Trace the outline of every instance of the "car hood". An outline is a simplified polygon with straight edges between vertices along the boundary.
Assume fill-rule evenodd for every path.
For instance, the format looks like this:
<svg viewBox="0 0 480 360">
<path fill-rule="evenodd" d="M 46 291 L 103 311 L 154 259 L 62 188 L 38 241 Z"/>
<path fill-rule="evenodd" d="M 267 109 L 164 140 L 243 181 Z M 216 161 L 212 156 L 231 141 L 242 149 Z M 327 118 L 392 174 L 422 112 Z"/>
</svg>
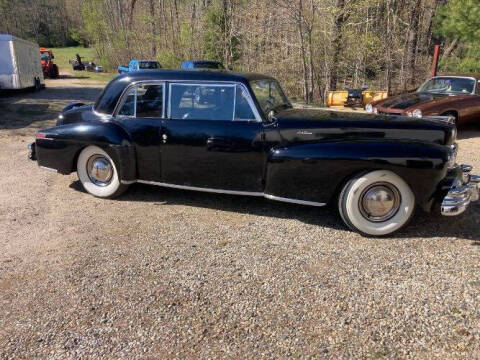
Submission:
<svg viewBox="0 0 480 360">
<path fill-rule="evenodd" d="M 332 140 L 337 141 L 358 139 L 363 141 L 371 139 L 380 140 L 405 140 L 429 142 L 446 145 L 454 142 L 455 125 L 442 120 L 432 119 L 419 119 L 400 116 L 395 118 L 379 115 L 359 113 L 340 112 L 316 109 L 288 109 L 277 114 L 277 126 L 284 141 L 291 142 L 307 142 L 323 140 Z"/>
<path fill-rule="evenodd" d="M 388 98 L 375 104 L 383 108 L 390 109 L 404 110 L 410 108 L 419 108 L 421 109 L 431 105 L 443 104 L 448 102 L 455 101 L 459 98 L 468 96 L 470 95 L 454 95 L 440 94 L 423 92 L 421 93 L 416 93 L 404 94 Z"/>
</svg>

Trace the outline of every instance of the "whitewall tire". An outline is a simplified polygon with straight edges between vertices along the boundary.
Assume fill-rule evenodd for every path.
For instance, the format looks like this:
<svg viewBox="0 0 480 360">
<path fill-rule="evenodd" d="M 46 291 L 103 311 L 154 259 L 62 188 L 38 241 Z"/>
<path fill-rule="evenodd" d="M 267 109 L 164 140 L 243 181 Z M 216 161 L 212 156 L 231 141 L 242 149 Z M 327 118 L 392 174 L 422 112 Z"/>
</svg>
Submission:
<svg viewBox="0 0 480 360">
<path fill-rule="evenodd" d="M 400 177 L 391 171 L 383 170 L 377 170 L 356 177 L 347 182 L 340 194 L 338 203 L 339 213 L 344 221 L 351 229 L 367 235 L 377 236 L 388 235 L 398 230 L 408 223 L 413 214 L 415 205 L 415 196 L 407 183 Z"/>
<path fill-rule="evenodd" d="M 77 172 L 79 180 L 86 191 L 94 196 L 104 198 L 112 198 L 117 196 L 124 192 L 128 186 L 124 184 L 121 184 L 118 171 L 114 162 L 108 154 L 102 149 L 96 146 L 87 146 L 80 154 L 77 161 Z"/>
</svg>

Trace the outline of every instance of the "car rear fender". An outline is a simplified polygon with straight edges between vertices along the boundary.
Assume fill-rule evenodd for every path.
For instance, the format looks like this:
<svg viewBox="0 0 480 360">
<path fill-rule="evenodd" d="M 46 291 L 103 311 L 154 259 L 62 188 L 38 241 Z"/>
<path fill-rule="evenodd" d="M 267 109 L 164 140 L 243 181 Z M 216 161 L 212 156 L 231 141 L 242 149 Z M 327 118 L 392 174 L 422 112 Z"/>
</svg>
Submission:
<svg viewBox="0 0 480 360">
<path fill-rule="evenodd" d="M 46 135 L 37 136 L 36 143 L 36 149 L 39 166 L 54 169 L 63 174 L 68 174 L 76 170 L 76 163 L 79 153 L 86 147 L 92 145 L 97 146 L 105 150 L 112 158 L 118 166 L 119 175 L 121 180 L 126 182 L 135 180 L 136 176 L 136 161 L 134 148 L 132 145 L 130 137 L 124 129 L 114 123 L 106 122 L 82 122 L 58 126 L 51 128 L 42 130 L 38 133 Z"/>
<path fill-rule="evenodd" d="M 445 176 L 447 169 L 446 165 L 450 150 L 445 146 L 430 143 L 414 142 L 372 141 L 332 141 L 330 142 L 312 143 L 273 148 L 270 152 L 268 157 L 265 176 L 266 182 L 265 193 L 280 197 L 322 203 L 328 203 L 333 200 L 346 181 L 359 173 L 382 169 L 389 170 L 400 176 L 408 183 L 415 195 L 418 204 L 426 210 L 431 208 L 437 186 Z"/>
</svg>

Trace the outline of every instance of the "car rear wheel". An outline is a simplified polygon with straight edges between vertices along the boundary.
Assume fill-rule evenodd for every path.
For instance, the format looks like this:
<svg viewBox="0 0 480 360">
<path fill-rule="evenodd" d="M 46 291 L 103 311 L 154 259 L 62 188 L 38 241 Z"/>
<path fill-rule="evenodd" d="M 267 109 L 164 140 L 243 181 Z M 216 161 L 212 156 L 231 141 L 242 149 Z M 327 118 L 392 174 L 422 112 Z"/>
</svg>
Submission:
<svg viewBox="0 0 480 360">
<path fill-rule="evenodd" d="M 77 163 L 77 172 L 79 179 L 85 190 L 94 196 L 104 198 L 113 198 L 122 194 L 128 187 L 129 185 L 121 184 L 116 165 L 109 155 L 103 150 L 96 146 L 88 146 L 87 148 L 83 149 L 78 158 Z"/>
<path fill-rule="evenodd" d="M 356 177 L 347 182 L 340 194 L 338 204 L 339 212 L 345 224 L 353 230 L 367 235 L 376 236 L 388 235 L 400 229 L 407 224 L 413 214 L 415 205 L 415 196 L 406 182 L 397 175 L 390 171 L 384 170 L 377 170 Z"/>
</svg>

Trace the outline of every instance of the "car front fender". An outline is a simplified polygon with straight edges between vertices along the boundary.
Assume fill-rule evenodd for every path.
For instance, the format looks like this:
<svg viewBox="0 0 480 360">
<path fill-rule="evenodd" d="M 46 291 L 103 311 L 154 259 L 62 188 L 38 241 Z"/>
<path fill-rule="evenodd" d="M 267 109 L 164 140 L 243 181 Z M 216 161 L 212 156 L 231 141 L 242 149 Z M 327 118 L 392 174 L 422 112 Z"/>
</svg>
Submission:
<svg viewBox="0 0 480 360">
<path fill-rule="evenodd" d="M 403 178 L 410 186 L 416 197 L 417 203 L 427 210 L 431 208 L 437 186 L 445 176 L 447 169 L 446 165 L 449 154 L 448 147 L 429 143 L 413 142 L 375 141 L 333 141 L 329 142 L 312 143 L 273 148 L 269 153 L 266 170 L 266 188 L 265 193 L 280 197 L 322 203 L 327 203 L 333 200 L 338 192 L 346 182 L 353 176 L 363 172 L 383 169 L 392 171 Z"/>
</svg>

